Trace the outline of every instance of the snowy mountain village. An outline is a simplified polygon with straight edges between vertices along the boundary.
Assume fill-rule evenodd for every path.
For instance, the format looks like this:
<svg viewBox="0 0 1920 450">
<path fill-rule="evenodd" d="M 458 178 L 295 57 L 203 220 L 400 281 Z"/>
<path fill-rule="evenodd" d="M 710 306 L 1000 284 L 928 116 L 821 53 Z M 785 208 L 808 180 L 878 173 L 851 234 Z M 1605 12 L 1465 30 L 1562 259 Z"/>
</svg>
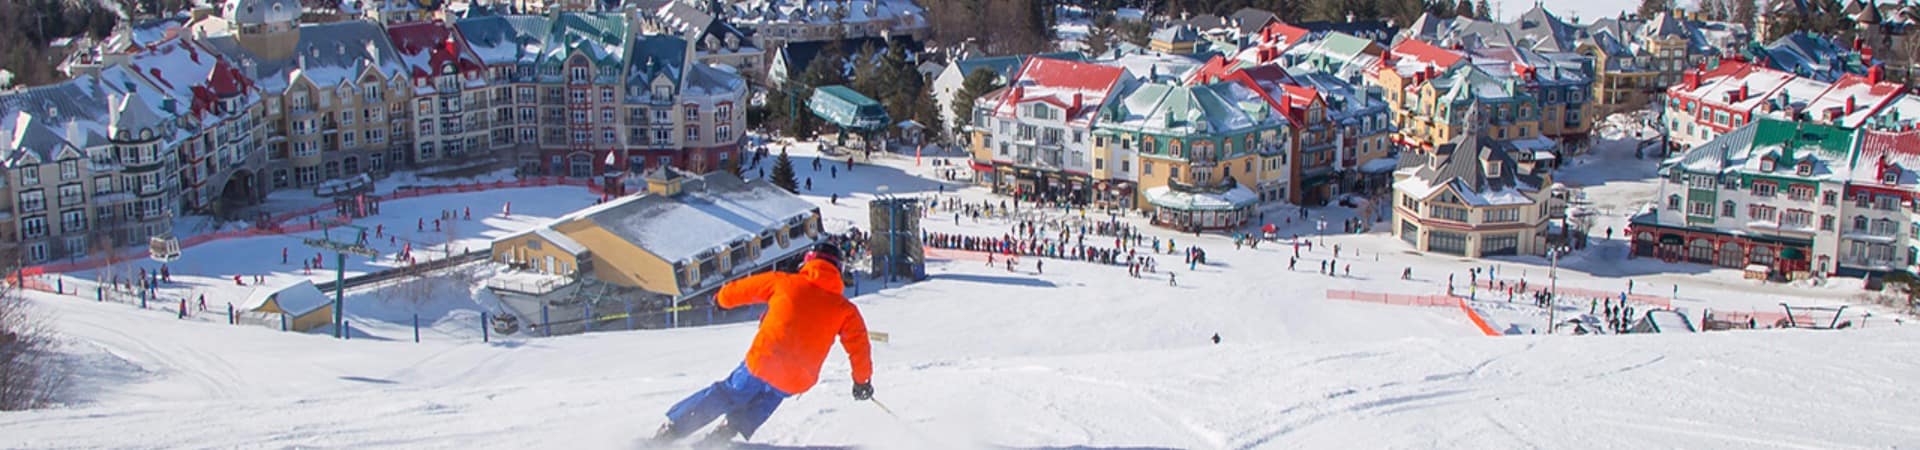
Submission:
<svg viewBox="0 0 1920 450">
<path fill-rule="evenodd" d="M 467 0 L 133 0 L 91 3 L 31 1 L 0 8 L 0 22 L 30 24 L 0 62 L 0 262 L 0 447 L 705 448 L 1905 448 L 1920 444 L 1920 369 L 1920 189 L 1920 4 L 1863 0 L 1648 0 L 1636 5 L 1430 0 Z"/>
</svg>

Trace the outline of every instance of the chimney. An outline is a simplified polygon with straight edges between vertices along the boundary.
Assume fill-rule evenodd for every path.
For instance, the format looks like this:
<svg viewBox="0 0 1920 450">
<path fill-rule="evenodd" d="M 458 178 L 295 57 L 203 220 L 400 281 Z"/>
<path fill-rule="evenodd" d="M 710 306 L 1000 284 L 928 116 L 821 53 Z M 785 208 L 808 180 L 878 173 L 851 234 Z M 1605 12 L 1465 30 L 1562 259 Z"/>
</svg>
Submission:
<svg viewBox="0 0 1920 450">
<path fill-rule="evenodd" d="M 1867 82 L 1870 84 L 1877 84 L 1881 82 L 1884 76 L 1883 71 L 1883 66 L 1875 64 L 1867 70 Z"/>
<path fill-rule="evenodd" d="M 1083 98 L 1082 94 L 1076 92 L 1073 97 L 1071 108 L 1067 113 L 1067 117 L 1070 118 L 1078 113 L 1083 108 Z"/>
<path fill-rule="evenodd" d="M 1688 91 L 1698 89 L 1701 82 L 1700 78 L 1701 74 L 1697 71 L 1686 71 L 1683 75 L 1683 81 L 1687 86 Z"/>
<path fill-rule="evenodd" d="M 1852 114 L 1856 111 L 1857 107 L 1856 100 L 1855 96 L 1850 95 L 1846 98 L 1845 107 L 1845 114 Z"/>
<path fill-rule="evenodd" d="M 1737 97 L 1736 101 L 1745 101 L 1748 97 L 1750 93 L 1748 84 L 1744 83 L 1739 88 Z"/>
<path fill-rule="evenodd" d="M 84 148 L 85 144 L 81 142 L 79 129 L 77 121 L 69 120 L 66 124 L 66 140 L 72 145 L 77 148 Z"/>
</svg>

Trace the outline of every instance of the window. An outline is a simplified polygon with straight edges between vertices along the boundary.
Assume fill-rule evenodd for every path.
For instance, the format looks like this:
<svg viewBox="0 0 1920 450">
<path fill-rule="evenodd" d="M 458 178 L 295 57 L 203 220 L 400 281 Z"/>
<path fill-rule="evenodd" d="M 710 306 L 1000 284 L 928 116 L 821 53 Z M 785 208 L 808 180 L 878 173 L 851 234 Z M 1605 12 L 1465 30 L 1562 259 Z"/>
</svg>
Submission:
<svg viewBox="0 0 1920 450">
<path fill-rule="evenodd" d="M 1809 161 L 1802 161 L 1797 166 L 1796 173 L 1801 176 L 1810 176 L 1813 171 L 1813 164 Z"/>
<path fill-rule="evenodd" d="M 725 141 L 731 138 L 731 128 L 730 124 L 721 124 L 716 126 L 715 130 L 714 139 L 717 141 Z"/>
<path fill-rule="evenodd" d="M 585 67 L 571 67 L 569 80 L 573 83 L 584 83 L 588 81 L 588 76 L 589 70 Z"/>
<path fill-rule="evenodd" d="M 1762 158 L 1760 169 L 1763 172 L 1772 172 L 1775 168 L 1775 163 L 1774 159 L 1770 157 Z"/>
<path fill-rule="evenodd" d="M 1667 205 L 1668 209 L 1673 210 L 1679 210 L 1681 205 L 1681 197 L 1677 195 L 1670 195 L 1668 199 Z"/>
<path fill-rule="evenodd" d="M 1812 212 L 1804 210 L 1787 210 L 1781 217 L 1781 227 L 1806 228 L 1811 226 Z"/>
<path fill-rule="evenodd" d="M 27 165 L 19 169 L 20 173 L 19 177 L 21 181 L 20 184 L 24 186 L 30 186 L 39 184 L 39 167 L 36 165 Z"/>
<path fill-rule="evenodd" d="M 614 92 L 612 88 L 603 87 L 600 91 L 600 102 L 610 104 L 614 101 Z"/>
<path fill-rule="evenodd" d="M 614 111 L 610 108 L 603 108 L 600 115 L 602 124 L 610 124 L 614 123 Z"/>
<path fill-rule="evenodd" d="M 1776 193 L 1777 185 L 1765 182 L 1760 182 L 1756 183 L 1753 183 L 1753 195 L 1760 197 L 1774 197 Z"/>
<path fill-rule="evenodd" d="M 1492 223 L 1506 223 L 1519 221 L 1519 208 L 1499 208 L 1497 209 L 1490 209 L 1483 212 L 1483 222 Z"/>
<path fill-rule="evenodd" d="M 1710 217 L 1712 214 L 1710 203 L 1701 201 L 1688 202 L 1687 214 L 1691 216 L 1697 216 Z"/>
<path fill-rule="evenodd" d="M 699 116 L 699 111 L 697 105 L 686 105 L 683 109 L 683 119 L 689 122 L 697 121 Z"/>
<path fill-rule="evenodd" d="M 64 184 L 58 188 L 59 202 L 60 206 L 69 206 L 79 204 L 84 202 L 83 189 L 79 183 Z"/>
<path fill-rule="evenodd" d="M 1775 221 L 1777 211 L 1773 206 L 1759 205 L 1749 205 L 1749 217 L 1754 220 L 1761 221 Z"/>
<path fill-rule="evenodd" d="M 1836 221 L 1834 216 L 1830 215 L 1822 215 L 1820 221 L 1820 230 L 1825 231 L 1833 231 Z"/>
<path fill-rule="evenodd" d="M 699 140 L 699 126 L 695 125 L 688 125 L 685 129 L 685 140 L 690 142 Z"/>
<path fill-rule="evenodd" d="M 23 237 L 28 238 L 38 238 L 46 235 L 47 231 L 47 226 L 45 217 L 39 216 L 25 217 L 21 222 L 21 232 Z"/>
<path fill-rule="evenodd" d="M 1722 202 L 1722 211 L 1721 215 L 1724 217 L 1734 217 L 1736 213 L 1736 205 L 1733 201 L 1730 200 Z"/>
<path fill-rule="evenodd" d="M 60 162 L 60 180 L 71 180 L 79 177 L 78 166 L 78 160 L 69 160 Z"/>
<path fill-rule="evenodd" d="M 586 95 L 586 91 L 580 90 L 569 90 L 569 103 L 576 104 L 583 104 L 587 103 Z"/>
<path fill-rule="evenodd" d="M 39 190 L 31 190 L 19 193 L 19 210 L 23 213 L 29 213 L 45 210 L 44 193 Z"/>
<path fill-rule="evenodd" d="M 1154 171 L 1153 170 L 1154 164 L 1150 161 L 1148 161 L 1143 164 L 1143 174 L 1148 175 L 1152 175 Z"/>
<path fill-rule="evenodd" d="M 1822 194 L 1822 204 L 1828 206 L 1832 206 L 1836 204 L 1837 198 L 1837 192 L 1829 191 Z"/>
<path fill-rule="evenodd" d="M 1714 177 L 1706 175 L 1690 175 L 1688 178 L 1688 182 L 1689 186 L 1695 189 L 1711 190 L 1715 188 L 1716 182 Z"/>
<path fill-rule="evenodd" d="M 663 124 L 671 121 L 668 108 L 659 108 L 653 110 L 654 122 Z"/>
<path fill-rule="evenodd" d="M 1874 197 L 1875 209 L 1886 211 L 1896 211 L 1900 200 L 1896 197 L 1887 195 L 1875 195 Z"/>
<path fill-rule="evenodd" d="M 422 160 L 428 160 L 436 158 L 436 150 L 433 142 L 421 142 L 419 145 L 419 155 Z"/>
<path fill-rule="evenodd" d="M 1868 219 L 1863 216 L 1857 216 L 1853 218 L 1852 232 L 1866 232 L 1868 225 Z"/>
<path fill-rule="evenodd" d="M 1790 199 L 1797 201 L 1812 201 L 1814 194 L 1814 187 L 1806 185 L 1791 185 L 1788 189 L 1788 195 Z"/>
<path fill-rule="evenodd" d="M 605 144 L 612 144 L 616 143 L 616 134 L 614 130 L 610 129 L 604 129 L 602 143 Z"/>
<path fill-rule="evenodd" d="M 570 122 L 574 124 L 583 124 L 587 123 L 587 115 L 586 111 L 574 110 L 569 112 L 570 118 Z"/>
<path fill-rule="evenodd" d="M 62 212 L 62 228 L 64 232 L 73 232 L 82 231 L 87 228 L 87 222 L 84 209 L 75 209 Z"/>
<path fill-rule="evenodd" d="M 733 109 L 731 103 L 723 103 L 718 105 L 716 110 L 715 117 L 716 121 L 719 121 L 729 119 L 733 117 Z"/>
<path fill-rule="evenodd" d="M 1121 167 L 1120 171 L 1124 173 L 1130 171 L 1130 161 L 1124 159 L 1120 161 L 1120 167 Z"/>
<path fill-rule="evenodd" d="M 672 139 L 670 133 L 670 129 L 664 128 L 654 129 L 654 144 L 659 145 L 669 145 Z"/>
</svg>

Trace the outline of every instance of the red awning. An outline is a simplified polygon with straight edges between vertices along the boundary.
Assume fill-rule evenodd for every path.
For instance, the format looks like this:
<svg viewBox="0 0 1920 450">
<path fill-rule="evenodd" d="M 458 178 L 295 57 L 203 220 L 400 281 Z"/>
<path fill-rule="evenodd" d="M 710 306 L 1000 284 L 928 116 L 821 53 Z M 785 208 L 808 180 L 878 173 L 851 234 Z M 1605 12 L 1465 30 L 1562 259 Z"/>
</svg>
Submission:
<svg viewBox="0 0 1920 450">
<path fill-rule="evenodd" d="M 993 170 L 993 166 L 989 164 L 986 164 L 975 161 L 970 161 L 971 166 L 972 170 L 979 172 L 985 172 Z"/>
</svg>

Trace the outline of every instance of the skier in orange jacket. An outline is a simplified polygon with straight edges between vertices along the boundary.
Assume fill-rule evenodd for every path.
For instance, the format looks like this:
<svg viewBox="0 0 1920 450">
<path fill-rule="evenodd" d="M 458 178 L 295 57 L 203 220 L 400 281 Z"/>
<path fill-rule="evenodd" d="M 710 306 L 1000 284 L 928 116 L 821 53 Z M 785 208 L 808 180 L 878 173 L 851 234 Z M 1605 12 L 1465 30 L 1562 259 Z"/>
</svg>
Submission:
<svg viewBox="0 0 1920 450">
<path fill-rule="evenodd" d="M 706 440 L 724 442 L 736 435 L 749 439 L 786 397 L 806 392 L 817 382 L 820 369 L 837 335 L 851 362 L 854 399 L 867 401 L 872 396 L 870 345 L 860 310 L 844 297 L 840 271 L 841 251 L 835 244 L 821 243 L 811 248 L 797 273 L 771 272 L 741 279 L 723 286 L 715 298 L 719 307 L 729 309 L 752 304 L 768 304 L 757 335 L 743 362 L 728 377 L 680 401 L 667 412 L 668 420 L 654 437 L 655 441 L 670 441 L 682 438 L 721 416 L 727 417 Z"/>
</svg>

